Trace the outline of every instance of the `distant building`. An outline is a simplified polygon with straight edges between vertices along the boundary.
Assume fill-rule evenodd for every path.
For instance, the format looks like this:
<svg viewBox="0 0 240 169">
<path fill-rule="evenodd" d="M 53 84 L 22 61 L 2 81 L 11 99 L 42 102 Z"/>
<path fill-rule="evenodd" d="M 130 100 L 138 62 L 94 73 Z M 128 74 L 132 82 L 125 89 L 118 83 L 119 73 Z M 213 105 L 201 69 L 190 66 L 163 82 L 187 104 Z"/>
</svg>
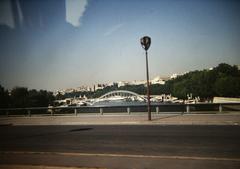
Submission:
<svg viewBox="0 0 240 169">
<path fill-rule="evenodd" d="M 130 83 L 123 81 L 121 81 L 117 83 L 118 85 L 118 87 L 125 86 L 129 84 Z"/>
<path fill-rule="evenodd" d="M 210 68 L 209 69 L 209 70 L 213 70 L 213 67 L 212 67 Z"/>
<path fill-rule="evenodd" d="M 146 80 L 135 80 L 130 82 L 128 81 L 112 82 L 104 84 L 94 84 L 92 87 L 88 86 L 82 86 L 75 88 L 70 88 L 66 89 L 58 90 L 55 92 L 54 93 L 55 97 L 58 94 L 64 95 L 64 94 L 76 92 L 91 92 L 91 91 L 95 92 L 97 90 L 101 90 L 107 87 L 115 86 L 119 88 L 119 87 L 129 85 L 146 85 Z M 162 77 L 158 76 L 151 80 L 150 79 L 150 83 L 153 84 L 165 84 L 166 81 L 170 79 L 169 77 Z M 177 76 L 177 74 L 173 74 L 176 76 Z M 172 78 L 173 76 L 170 77 Z"/>
<path fill-rule="evenodd" d="M 175 79 L 178 75 L 179 77 L 179 75 L 175 73 L 171 75 L 170 78 L 171 79 Z"/>
<path fill-rule="evenodd" d="M 146 84 L 146 81 L 142 80 L 137 80 L 139 81 L 135 80 L 129 83 L 132 85 L 139 85 Z"/>
<path fill-rule="evenodd" d="M 95 88 L 95 90 L 99 90 L 103 89 L 108 85 L 104 84 L 97 84 Z"/>
<path fill-rule="evenodd" d="M 92 88 L 88 86 L 81 86 L 77 88 L 76 91 L 81 92 L 85 92 L 92 91 Z"/>
<path fill-rule="evenodd" d="M 151 79 L 151 84 L 161 84 L 161 85 L 165 84 L 165 81 L 164 80 L 159 77 L 161 76 L 159 76 L 155 77 L 152 81 Z"/>
</svg>

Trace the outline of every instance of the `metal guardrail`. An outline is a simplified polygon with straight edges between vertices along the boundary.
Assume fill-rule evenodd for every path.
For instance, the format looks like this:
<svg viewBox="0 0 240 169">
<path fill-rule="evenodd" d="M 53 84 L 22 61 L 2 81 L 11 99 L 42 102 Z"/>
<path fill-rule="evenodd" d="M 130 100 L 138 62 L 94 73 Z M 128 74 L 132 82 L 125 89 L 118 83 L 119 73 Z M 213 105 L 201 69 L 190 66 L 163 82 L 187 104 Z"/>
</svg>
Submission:
<svg viewBox="0 0 240 169">
<path fill-rule="evenodd" d="M 57 115 L 76 115 L 76 116 L 81 113 L 97 113 L 101 114 L 110 113 L 126 113 L 130 114 L 136 112 L 147 112 L 147 105 L 125 105 L 123 106 L 86 106 L 78 107 L 74 106 L 66 107 L 40 107 L 18 108 L 10 108 L 0 109 L 0 115 L 4 116 L 8 116 L 15 115 L 15 116 L 22 115 L 30 116 L 35 115 L 52 115 L 50 116 Z M 151 105 L 151 111 L 157 113 L 157 114 L 162 113 L 169 112 L 192 113 L 196 113 L 200 112 L 202 113 L 207 112 L 205 113 L 212 112 L 210 113 L 217 112 L 215 113 L 221 112 L 219 113 L 226 111 L 240 111 L 240 103 L 199 103 L 197 104 L 161 104 Z"/>
</svg>

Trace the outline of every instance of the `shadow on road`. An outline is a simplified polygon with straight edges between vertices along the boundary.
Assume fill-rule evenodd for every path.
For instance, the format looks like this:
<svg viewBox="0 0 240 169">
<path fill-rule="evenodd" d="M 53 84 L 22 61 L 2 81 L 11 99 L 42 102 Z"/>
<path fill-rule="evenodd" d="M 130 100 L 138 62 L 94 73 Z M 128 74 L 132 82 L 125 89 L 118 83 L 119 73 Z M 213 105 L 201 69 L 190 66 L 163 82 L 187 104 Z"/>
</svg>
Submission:
<svg viewBox="0 0 240 169">
<path fill-rule="evenodd" d="M 76 129 L 73 129 L 68 132 L 76 132 L 81 131 L 92 130 L 94 128 L 80 128 Z"/>
<path fill-rule="evenodd" d="M 64 135 L 70 132 L 75 132 L 86 131 L 91 130 L 94 128 L 89 128 L 83 127 L 85 128 L 79 128 L 68 130 L 63 131 L 59 131 L 47 132 L 37 133 L 26 135 L 19 135 L 14 137 L 14 140 L 29 139 L 35 138 L 38 137 L 47 137 L 51 136 Z"/>
</svg>

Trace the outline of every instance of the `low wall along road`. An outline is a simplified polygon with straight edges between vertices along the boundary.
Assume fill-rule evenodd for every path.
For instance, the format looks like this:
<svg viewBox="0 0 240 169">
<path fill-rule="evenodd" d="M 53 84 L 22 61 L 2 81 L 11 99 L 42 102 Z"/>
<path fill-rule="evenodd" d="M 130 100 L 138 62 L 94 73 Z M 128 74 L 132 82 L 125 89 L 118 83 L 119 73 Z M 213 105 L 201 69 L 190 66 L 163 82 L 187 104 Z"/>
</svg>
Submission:
<svg viewBox="0 0 240 169">
<path fill-rule="evenodd" d="M 114 113 L 126 113 L 131 114 L 137 112 L 147 112 L 147 105 L 125 105 L 123 106 L 86 106 L 78 107 L 74 106 L 68 107 L 42 107 L 20 108 L 16 108 L 0 109 L 0 115 L 3 116 L 19 116 L 46 115 L 77 115 L 83 113 L 97 113 L 101 114 Z M 240 103 L 203 103 L 199 104 L 165 104 L 151 105 L 151 111 L 156 113 L 157 114 L 176 112 L 181 113 L 221 113 L 229 111 L 240 111 Z"/>
</svg>

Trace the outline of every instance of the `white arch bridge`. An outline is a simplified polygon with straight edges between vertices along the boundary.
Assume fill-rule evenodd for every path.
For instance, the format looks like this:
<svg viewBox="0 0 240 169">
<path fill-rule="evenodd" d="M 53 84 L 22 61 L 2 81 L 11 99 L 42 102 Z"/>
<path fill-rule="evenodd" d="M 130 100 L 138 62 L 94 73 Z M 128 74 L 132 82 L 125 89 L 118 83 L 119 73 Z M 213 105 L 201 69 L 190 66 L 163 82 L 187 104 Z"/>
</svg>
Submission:
<svg viewBox="0 0 240 169">
<path fill-rule="evenodd" d="M 135 102 L 134 101 L 144 102 L 147 100 L 144 97 L 134 92 L 123 90 L 114 90 L 116 91 L 112 91 L 107 93 L 96 99 L 93 103 L 94 104 L 101 102 L 109 102 L 113 101 L 111 102 L 123 101 L 127 101 L 131 102 L 131 101 Z"/>
</svg>

